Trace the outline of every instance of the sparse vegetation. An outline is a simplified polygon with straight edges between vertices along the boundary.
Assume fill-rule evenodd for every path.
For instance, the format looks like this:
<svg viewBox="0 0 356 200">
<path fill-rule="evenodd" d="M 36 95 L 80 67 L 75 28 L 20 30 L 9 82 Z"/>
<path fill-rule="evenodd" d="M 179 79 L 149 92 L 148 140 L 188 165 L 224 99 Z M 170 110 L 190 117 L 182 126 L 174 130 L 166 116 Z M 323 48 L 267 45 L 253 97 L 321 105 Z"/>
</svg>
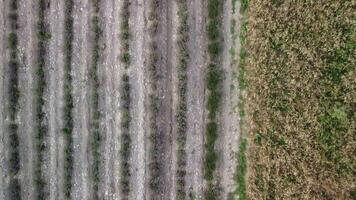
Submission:
<svg viewBox="0 0 356 200">
<path fill-rule="evenodd" d="M 243 200 L 247 199 L 246 194 L 246 185 L 245 181 L 246 167 L 246 150 L 247 142 L 245 130 L 246 131 L 244 122 L 245 108 L 245 98 L 244 94 L 247 87 L 246 74 L 246 61 L 247 53 L 245 48 L 246 44 L 247 20 L 247 15 L 246 11 L 248 6 L 248 0 L 241 0 L 240 17 L 240 33 L 239 37 L 240 43 L 240 50 L 238 66 L 239 95 L 239 99 L 238 106 L 240 121 L 240 136 L 239 149 L 237 155 L 237 164 L 234 176 L 234 178 L 236 185 L 236 190 L 230 193 L 228 197 L 232 200 L 237 198 Z M 235 21 L 232 21 L 232 25 L 231 32 L 233 41 L 237 37 L 235 30 Z M 233 6 L 233 13 L 236 9 L 236 0 L 232 0 Z"/>
<path fill-rule="evenodd" d="M 10 50 L 9 73 L 9 89 L 8 87 L 9 94 L 8 105 L 9 105 L 8 109 L 9 123 L 8 127 L 9 147 L 9 175 L 10 179 L 9 188 L 9 196 L 11 200 L 21 200 L 21 186 L 17 177 L 20 170 L 19 142 L 18 127 L 18 123 L 16 119 L 18 111 L 19 98 L 18 77 L 19 64 L 18 61 L 18 48 L 17 25 L 17 16 L 18 0 L 10 0 L 10 13 L 9 18 L 11 26 L 11 31 L 8 37 L 8 45 Z"/>
<path fill-rule="evenodd" d="M 176 198 L 177 200 L 186 199 L 185 181 L 186 169 L 186 150 L 185 152 L 186 144 L 187 124 L 186 120 L 187 106 L 186 94 L 187 86 L 187 65 L 189 57 L 188 49 L 187 45 L 188 37 L 188 22 L 187 0 L 178 0 L 178 15 L 179 19 L 178 36 L 177 44 L 178 46 L 178 67 L 177 71 L 178 75 L 178 102 L 176 118 L 177 120 L 177 162 L 176 181 L 177 179 Z"/>
<path fill-rule="evenodd" d="M 63 192 L 66 199 L 71 199 L 72 185 L 73 163 L 73 140 L 72 136 L 73 132 L 73 122 L 72 113 L 73 108 L 72 83 L 72 76 L 71 74 L 72 70 L 73 36 L 73 15 L 72 17 L 74 2 L 73 4 L 73 0 L 65 0 L 65 25 L 64 38 L 65 42 L 64 47 L 64 95 L 63 120 L 63 124 L 64 146 L 64 175 Z"/>
<path fill-rule="evenodd" d="M 100 0 L 94 0 L 92 1 L 94 8 L 94 14 L 92 18 L 93 36 L 92 65 L 90 69 L 90 77 L 92 89 L 91 90 L 91 96 L 92 114 L 90 126 L 90 131 L 92 136 L 91 139 L 91 149 L 93 158 L 92 171 L 92 176 L 91 174 L 93 186 L 94 199 L 99 199 L 98 193 L 99 187 L 100 177 L 99 173 L 100 167 L 100 151 L 99 151 L 101 143 L 101 134 L 99 124 L 100 117 L 99 104 L 99 88 L 98 69 L 98 64 L 100 56 L 100 47 L 99 42 L 102 33 L 99 24 L 99 12 L 100 8 L 99 6 Z"/>
<path fill-rule="evenodd" d="M 122 114 L 121 131 L 122 129 L 121 146 L 120 156 L 121 158 L 121 181 L 120 183 L 121 191 L 123 195 L 122 199 L 127 199 L 130 191 L 130 179 L 131 175 L 130 166 L 129 160 L 131 155 L 131 141 L 130 130 L 131 114 L 130 110 L 131 106 L 131 101 L 130 94 L 131 92 L 129 74 L 128 76 L 127 72 L 123 75 L 122 80 L 121 103 Z M 129 0 L 124 0 L 123 4 L 121 16 L 121 40 L 123 47 L 122 62 L 124 65 L 125 69 L 129 69 L 130 63 L 129 44 L 130 32 L 129 28 L 130 4 Z"/>
<path fill-rule="evenodd" d="M 150 188 L 152 192 L 151 199 L 155 199 L 155 196 L 159 194 L 159 190 L 162 183 L 161 176 L 161 170 L 164 168 L 161 161 L 160 146 L 163 140 L 163 133 L 158 132 L 156 123 L 157 119 L 158 112 L 159 100 L 157 94 L 157 80 L 158 82 L 157 69 L 158 61 L 157 44 L 154 38 L 158 28 L 158 20 L 157 11 L 160 4 L 159 0 L 150 0 L 149 28 L 151 39 L 149 48 L 150 48 L 149 72 L 150 86 L 149 104 L 150 122 L 150 136 L 149 138 L 150 144 L 149 183 Z"/>
<path fill-rule="evenodd" d="M 289 0 L 281 1 L 253 1 L 249 2 L 247 41 L 248 52 L 246 66 L 246 77 L 248 81 L 249 100 L 246 109 L 248 117 L 253 119 L 255 129 L 249 130 L 248 165 L 250 172 L 247 178 L 247 195 L 249 199 L 353 199 L 356 189 L 354 183 L 355 164 L 354 160 L 355 134 L 355 76 L 355 49 L 356 45 L 355 34 L 355 3 L 351 1 L 293 1 Z"/>
<path fill-rule="evenodd" d="M 221 43 L 222 37 L 220 33 L 220 14 L 222 9 L 222 5 L 221 1 L 217 0 L 208 0 L 208 22 L 207 26 L 208 38 L 208 48 L 209 62 L 207 76 L 208 99 L 207 98 L 208 121 L 206 128 L 206 136 L 204 148 L 205 148 L 204 163 L 204 178 L 207 182 L 207 188 L 205 192 L 205 199 L 210 200 L 219 199 L 219 185 L 218 181 L 214 179 L 214 172 L 216 168 L 216 163 L 218 155 L 215 150 L 215 142 L 218 136 L 218 124 L 216 123 L 218 110 L 220 106 L 221 91 L 221 75 L 222 71 L 220 66 L 221 64 Z"/>
</svg>

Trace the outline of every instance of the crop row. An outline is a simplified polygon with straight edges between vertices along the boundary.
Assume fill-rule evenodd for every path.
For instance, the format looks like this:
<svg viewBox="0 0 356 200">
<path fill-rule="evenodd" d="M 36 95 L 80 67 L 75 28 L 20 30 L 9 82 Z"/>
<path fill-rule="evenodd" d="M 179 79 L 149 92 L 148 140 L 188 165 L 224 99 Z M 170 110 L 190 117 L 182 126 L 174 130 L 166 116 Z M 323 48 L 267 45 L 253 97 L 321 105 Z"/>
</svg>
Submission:
<svg viewBox="0 0 356 200">
<path fill-rule="evenodd" d="M 45 22 L 45 13 L 47 6 L 46 0 L 39 0 L 39 6 L 38 11 L 39 11 L 37 27 L 38 46 L 37 65 L 36 76 L 37 74 L 37 83 L 35 93 L 35 103 L 36 101 L 35 110 L 36 115 L 35 120 L 35 132 L 34 130 L 35 138 L 34 142 L 35 144 L 35 150 L 37 154 L 37 158 L 34 164 L 34 177 L 35 183 L 36 199 L 41 200 L 47 198 L 47 194 L 45 189 L 46 185 L 45 180 L 43 176 L 43 166 L 44 154 L 47 147 L 46 146 L 45 138 L 47 135 L 48 128 L 45 122 L 45 113 L 43 107 L 45 99 L 44 98 L 44 90 L 46 86 L 46 82 L 44 70 L 45 66 L 45 60 L 47 53 L 47 42 L 49 38 L 49 31 Z"/>
<path fill-rule="evenodd" d="M 209 91 L 207 103 L 208 117 L 208 123 L 206 127 L 205 153 L 204 158 L 204 179 L 208 182 L 208 187 L 205 192 L 205 199 L 211 200 L 218 199 L 219 193 L 218 187 L 218 183 L 214 183 L 214 179 L 213 175 L 216 168 L 217 154 L 215 150 L 215 143 L 218 137 L 218 133 L 217 114 L 219 107 L 221 99 L 221 91 L 220 93 L 221 85 L 221 75 L 222 71 L 220 65 L 221 45 L 221 41 L 222 37 L 220 31 L 220 14 L 222 7 L 221 1 L 217 0 L 208 0 L 208 23 L 207 27 L 208 39 L 208 46 L 209 62 L 207 76 L 207 87 Z"/>
<path fill-rule="evenodd" d="M 101 37 L 101 30 L 99 26 L 99 12 L 100 8 L 99 6 L 100 0 L 95 0 L 91 2 L 93 2 L 94 10 L 92 21 L 93 30 L 94 36 L 93 40 L 92 65 L 90 69 L 90 77 L 92 88 L 92 98 L 91 96 L 93 114 L 91 120 L 90 128 L 91 132 L 91 147 L 93 159 L 92 173 L 94 198 L 99 199 L 98 193 L 100 177 L 99 173 L 100 163 L 100 150 L 101 138 L 99 126 L 100 115 L 99 106 L 99 83 L 97 71 L 98 71 L 98 63 L 100 55 L 100 48 L 99 41 Z"/>
<path fill-rule="evenodd" d="M 10 14 L 9 12 L 10 29 L 11 31 L 8 38 L 10 52 L 9 71 L 9 104 L 8 113 L 10 121 L 8 129 L 9 133 L 9 153 L 10 151 L 9 160 L 10 181 L 9 186 L 9 195 L 11 199 L 16 200 L 21 200 L 21 186 L 19 180 L 17 176 L 19 172 L 20 168 L 19 146 L 18 125 L 16 118 L 18 111 L 19 98 L 18 77 L 19 62 L 18 61 L 18 41 L 17 32 L 18 24 L 17 22 L 18 16 L 17 12 L 18 8 L 18 0 L 11 0 L 10 3 Z"/>
<path fill-rule="evenodd" d="M 156 121 L 158 113 L 158 106 L 157 85 L 157 81 L 158 77 L 157 73 L 158 57 L 158 49 L 157 44 L 154 38 L 157 32 L 158 26 L 158 16 L 157 11 L 160 4 L 159 0 L 151 0 L 150 3 L 150 12 L 149 16 L 150 22 L 149 31 L 151 38 L 150 47 L 149 45 L 150 51 L 149 71 L 150 85 L 151 93 L 149 96 L 149 104 L 150 114 L 151 114 L 149 123 L 150 125 L 150 136 L 149 138 L 150 142 L 150 146 L 149 181 L 149 185 L 152 192 L 152 198 L 159 193 L 161 182 L 161 174 L 163 166 L 160 160 L 161 157 L 160 152 L 160 146 L 163 141 L 163 134 L 158 132 L 157 127 Z"/>
<path fill-rule="evenodd" d="M 72 16 L 74 3 L 73 0 L 65 0 L 65 25 L 64 38 L 65 42 L 64 47 L 64 96 L 63 119 L 64 151 L 64 175 L 63 192 L 66 199 L 71 199 L 72 182 L 73 168 L 73 140 L 72 136 L 73 132 L 73 120 L 72 116 L 73 108 L 72 83 L 72 78 L 71 73 L 72 69 L 73 37 L 73 18 Z"/>
<path fill-rule="evenodd" d="M 121 179 L 120 184 L 120 188 L 123 195 L 123 199 L 127 199 L 130 191 L 130 176 L 131 176 L 129 159 L 131 155 L 131 147 L 130 124 L 131 120 L 130 107 L 131 103 L 130 94 L 130 81 L 129 76 L 126 71 L 122 78 L 121 104 L 122 114 L 121 131 L 122 129 L 121 147 L 120 156 L 121 162 L 120 173 Z M 124 65 L 125 69 L 129 69 L 130 64 L 129 43 L 130 31 L 129 32 L 130 0 L 124 0 L 121 12 L 121 39 L 123 50 L 121 60 Z"/>
<path fill-rule="evenodd" d="M 187 0 L 178 0 L 178 14 L 179 20 L 178 35 L 178 39 L 177 43 L 178 47 L 178 79 L 178 98 L 177 115 L 176 113 L 177 121 L 177 166 L 176 177 L 177 183 L 176 200 L 182 200 L 186 198 L 186 193 L 185 188 L 186 184 L 185 180 L 186 170 L 186 150 L 185 152 L 186 144 L 187 124 L 186 120 L 187 106 L 186 94 L 187 84 L 187 65 L 189 57 L 187 42 L 188 40 L 188 15 Z"/>
</svg>

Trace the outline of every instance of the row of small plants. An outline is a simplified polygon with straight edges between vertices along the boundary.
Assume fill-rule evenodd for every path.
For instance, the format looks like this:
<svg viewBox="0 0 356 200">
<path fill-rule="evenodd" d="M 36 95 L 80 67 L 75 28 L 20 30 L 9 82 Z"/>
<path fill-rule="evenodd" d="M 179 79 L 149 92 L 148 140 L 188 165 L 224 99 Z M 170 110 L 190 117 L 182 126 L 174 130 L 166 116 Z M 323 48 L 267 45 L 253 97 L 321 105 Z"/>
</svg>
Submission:
<svg viewBox="0 0 356 200">
<path fill-rule="evenodd" d="M 40 0 L 38 8 L 39 16 L 38 14 L 37 33 L 38 42 L 37 47 L 38 51 L 37 60 L 37 67 L 36 71 L 37 79 L 37 83 L 35 93 L 35 132 L 34 130 L 35 138 L 34 143 L 35 149 L 37 156 L 34 163 L 34 171 L 35 191 L 36 199 L 41 200 L 46 199 L 48 195 L 46 192 L 46 185 L 45 179 L 43 176 L 43 164 L 45 151 L 47 147 L 46 144 L 45 139 L 47 135 L 48 128 L 45 119 L 45 113 L 43 107 L 45 102 L 44 95 L 44 91 L 46 87 L 47 83 L 46 82 L 44 68 L 45 70 L 46 61 L 45 61 L 47 53 L 47 42 L 50 36 L 47 24 L 45 22 L 45 14 L 47 7 L 47 0 Z"/>
<path fill-rule="evenodd" d="M 206 128 L 205 150 L 204 159 L 204 178 L 207 182 L 207 188 L 205 192 L 205 199 L 209 200 L 218 199 L 219 197 L 219 187 L 217 181 L 214 182 L 214 172 L 216 169 L 217 154 L 215 150 L 215 143 L 218 137 L 218 132 L 217 115 L 220 104 L 221 98 L 221 75 L 222 73 L 220 59 L 221 61 L 221 44 L 222 36 L 220 32 L 221 24 L 220 20 L 221 16 L 222 5 L 221 1 L 217 0 L 208 0 L 208 23 L 207 27 L 208 41 L 208 48 L 209 62 L 207 76 L 208 100 L 207 98 L 208 121 Z"/>
<path fill-rule="evenodd" d="M 74 3 L 73 0 L 65 0 L 65 24 L 64 39 L 65 43 L 64 50 L 64 96 L 63 119 L 63 125 L 64 147 L 64 176 L 63 191 L 65 199 L 71 199 L 72 184 L 73 166 L 73 137 L 72 139 L 73 131 L 73 108 L 72 83 L 72 78 L 71 74 L 72 70 L 73 36 L 73 15 L 72 17 Z"/>
<path fill-rule="evenodd" d="M 98 193 L 99 189 L 100 176 L 99 172 L 100 166 L 100 149 L 101 139 L 99 123 L 100 118 L 99 103 L 99 81 L 97 72 L 98 70 L 98 65 L 100 54 L 99 52 L 100 48 L 99 41 L 101 37 L 102 32 L 99 26 L 99 15 L 100 5 L 99 7 L 100 0 L 95 0 L 91 2 L 93 3 L 94 9 L 92 20 L 92 24 L 94 36 L 93 41 L 93 46 L 92 65 L 90 69 L 90 77 L 92 89 L 91 91 L 92 97 L 91 95 L 92 107 L 92 115 L 90 127 L 91 133 L 91 147 L 93 159 L 92 173 L 91 175 L 93 183 L 93 187 L 94 199 L 99 199 Z"/>
<path fill-rule="evenodd" d="M 11 199 L 16 200 L 21 200 L 21 186 L 18 177 L 17 177 L 20 170 L 19 144 L 18 127 L 18 122 L 16 121 L 16 117 L 18 112 L 19 100 L 18 72 L 19 68 L 18 51 L 18 39 L 17 35 L 18 23 L 18 16 L 17 12 L 18 8 L 18 0 L 12 0 L 8 3 L 10 4 L 9 14 L 10 28 L 11 32 L 9 33 L 8 40 L 10 52 L 9 71 L 9 99 L 8 103 L 9 127 L 8 126 L 9 136 L 9 175 L 10 179 L 9 186 L 9 195 Z"/>
<path fill-rule="evenodd" d="M 131 119 L 130 108 L 131 104 L 130 93 L 130 81 L 129 76 L 126 71 L 125 72 L 122 78 L 121 104 L 122 114 L 121 131 L 122 129 L 121 148 L 120 155 L 121 161 L 120 174 L 121 178 L 120 183 L 120 188 L 123 196 L 122 199 L 128 199 L 129 194 L 130 190 L 130 178 L 131 174 L 129 161 L 131 154 L 131 146 L 130 125 Z M 130 1 L 128 0 L 124 0 L 121 15 L 121 41 L 123 49 L 121 60 L 124 66 L 125 70 L 129 68 L 130 64 L 129 43 L 129 39 L 130 35 L 129 33 Z"/>
<path fill-rule="evenodd" d="M 186 94 L 187 86 L 187 64 L 189 59 L 188 44 L 188 15 L 187 0 L 178 0 L 178 18 L 179 16 L 178 37 L 177 43 L 178 49 L 178 67 L 177 71 L 178 75 L 178 102 L 176 118 L 177 118 L 177 155 L 176 188 L 176 200 L 182 200 L 186 198 L 186 189 L 185 191 L 186 184 L 185 180 L 186 170 L 186 150 L 185 152 L 186 144 L 187 124 L 186 120 L 187 106 Z"/>
<path fill-rule="evenodd" d="M 150 122 L 149 120 L 150 128 L 149 140 L 150 142 L 150 152 L 149 175 L 149 185 L 152 193 L 151 199 L 154 199 L 155 196 L 159 194 L 161 185 L 161 174 L 163 166 L 161 160 L 160 150 L 160 146 L 163 140 L 163 134 L 158 132 L 157 127 L 156 121 L 158 113 L 158 106 L 157 85 L 157 81 L 158 77 L 157 73 L 158 57 L 158 49 L 157 44 L 154 38 L 157 32 L 158 26 L 158 16 L 157 12 L 160 4 L 159 0 L 150 1 L 149 28 L 149 32 L 151 39 L 149 46 L 150 50 L 149 60 L 149 70 L 150 88 L 151 92 L 149 96 L 149 104 Z"/>
</svg>

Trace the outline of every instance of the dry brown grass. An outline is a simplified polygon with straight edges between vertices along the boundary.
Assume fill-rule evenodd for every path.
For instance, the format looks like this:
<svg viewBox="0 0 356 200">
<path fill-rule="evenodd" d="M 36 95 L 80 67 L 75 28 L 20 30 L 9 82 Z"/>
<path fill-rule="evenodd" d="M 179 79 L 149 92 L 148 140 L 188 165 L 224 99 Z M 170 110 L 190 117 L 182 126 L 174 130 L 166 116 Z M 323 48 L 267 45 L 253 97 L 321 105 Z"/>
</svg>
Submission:
<svg viewBox="0 0 356 200">
<path fill-rule="evenodd" d="M 251 118 L 253 122 L 249 131 L 247 189 L 248 199 L 348 199 L 355 198 L 355 122 L 356 99 L 355 48 L 355 1 L 332 0 L 316 1 L 272 0 L 256 0 L 249 2 L 247 45 L 248 52 L 247 65 L 248 94 L 246 100 L 247 119 Z"/>
</svg>

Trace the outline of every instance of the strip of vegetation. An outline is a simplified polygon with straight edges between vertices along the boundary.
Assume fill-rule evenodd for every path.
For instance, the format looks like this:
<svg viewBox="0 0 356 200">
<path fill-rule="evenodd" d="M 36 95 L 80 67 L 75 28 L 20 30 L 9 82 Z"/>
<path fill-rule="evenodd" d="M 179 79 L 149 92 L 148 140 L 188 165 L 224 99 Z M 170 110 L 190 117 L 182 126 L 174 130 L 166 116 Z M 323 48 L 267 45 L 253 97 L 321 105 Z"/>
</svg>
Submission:
<svg viewBox="0 0 356 200">
<path fill-rule="evenodd" d="M 19 144 L 18 127 L 18 123 L 16 118 L 18 111 L 19 102 L 18 71 L 19 67 L 18 56 L 18 39 L 17 35 L 18 21 L 17 23 L 18 17 L 17 11 L 18 9 L 18 0 L 10 0 L 10 11 L 9 15 L 10 27 L 11 31 L 9 34 L 8 40 L 10 52 L 9 71 L 9 105 L 8 109 L 9 119 L 9 125 L 8 129 L 9 133 L 9 153 L 10 151 L 9 160 L 9 175 L 10 179 L 8 191 L 11 200 L 21 200 L 21 186 L 18 177 L 17 177 L 20 170 Z"/>
<path fill-rule="evenodd" d="M 99 26 L 99 15 L 100 5 L 99 7 L 100 0 L 93 0 L 94 12 L 93 11 L 92 23 L 94 35 L 93 42 L 93 46 L 92 65 L 90 69 L 90 77 L 92 89 L 91 91 L 92 97 L 91 96 L 92 106 L 92 115 L 90 127 L 91 133 L 91 149 L 93 158 L 92 175 L 94 199 L 99 199 L 98 193 L 99 189 L 100 176 L 99 172 L 100 164 L 100 149 L 101 139 L 99 123 L 100 118 L 99 103 L 99 81 L 97 72 L 98 70 L 98 63 L 100 55 L 99 51 L 100 49 L 99 41 L 101 37 L 102 32 Z"/>
<path fill-rule="evenodd" d="M 240 31 L 240 51 L 238 67 L 239 92 L 239 102 L 238 104 L 240 120 L 240 139 L 239 150 L 237 154 L 237 164 L 234 176 L 235 181 L 237 186 L 236 191 L 229 194 L 229 199 L 233 200 L 236 196 L 238 199 L 245 200 L 246 198 L 246 185 L 245 181 L 246 165 L 246 156 L 245 154 L 246 150 L 247 142 L 244 126 L 245 105 L 244 100 L 244 96 L 242 95 L 246 89 L 247 85 L 246 77 L 246 61 L 247 53 L 245 48 L 246 44 L 247 22 L 247 12 L 248 0 L 241 0 L 240 17 L 241 22 Z M 231 33 L 234 41 L 236 36 L 235 29 L 235 22 L 233 19 L 232 24 Z M 236 7 L 236 0 L 232 0 L 233 9 L 233 13 L 235 13 Z"/>
<path fill-rule="evenodd" d="M 71 74 L 72 70 L 73 36 L 73 17 L 72 17 L 74 2 L 73 4 L 73 0 L 65 0 L 65 25 L 64 38 L 65 42 L 64 47 L 64 98 L 63 119 L 64 151 L 64 179 L 63 187 L 65 199 L 71 199 L 72 186 L 73 164 L 73 137 L 72 139 L 73 131 L 73 120 L 72 116 L 73 108 L 72 83 L 72 76 Z"/>
<path fill-rule="evenodd" d="M 187 103 L 186 99 L 187 77 L 187 65 L 189 57 L 187 42 L 188 42 L 188 15 L 187 0 L 178 0 L 178 14 L 179 18 L 178 37 L 177 43 L 178 47 L 178 70 L 177 68 L 178 76 L 178 98 L 177 115 L 176 113 L 177 121 L 177 161 L 176 182 L 177 186 L 176 190 L 176 200 L 182 200 L 186 198 L 186 191 L 185 189 L 186 185 L 185 181 L 186 169 L 186 150 L 185 152 L 186 145 L 187 123 L 186 124 Z"/>
<path fill-rule="evenodd" d="M 40 0 L 38 10 L 39 11 L 37 27 L 38 31 L 37 34 L 38 42 L 37 69 L 36 73 L 37 77 L 37 83 L 35 93 L 35 132 L 34 130 L 35 138 L 35 150 L 37 154 L 34 165 L 34 173 L 35 189 L 36 199 L 40 200 L 47 199 L 46 186 L 45 178 L 43 176 L 43 163 L 45 151 L 47 147 L 46 145 L 45 138 L 47 135 L 48 128 L 45 119 L 45 113 L 43 107 L 45 102 L 44 95 L 44 90 L 46 87 L 46 82 L 44 70 L 45 68 L 45 60 L 47 53 L 47 42 L 50 36 L 47 24 L 45 22 L 45 14 L 47 7 L 47 0 Z"/>
<path fill-rule="evenodd" d="M 131 155 L 131 144 L 130 127 L 131 117 L 130 108 L 131 104 L 130 91 L 130 81 L 129 76 L 126 71 L 122 78 L 121 104 L 122 112 L 122 118 L 121 127 L 122 133 L 120 157 L 121 155 L 121 166 L 120 170 L 121 176 L 120 186 L 123 197 L 122 199 L 128 199 L 129 194 L 130 190 L 130 176 L 131 176 L 129 159 Z M 130 0 L 124 0 L 123 4 L 121 16 L 121 41 L 123 46 L 122 61 L 126 70 L 130 65 L 129 42 L 129 36 L 130 38 L 129 30 L 130 4 Z"/>
<path fill-rule="evenodd" d="M 275 0 L 260 2 L 250 1 L 248 19 L 248 64 L 246 76 L 248 83 L 249 99 L 246 114 L 253 119 L 255 129 L 250 134 L 248 153 L 250 172 L 247 181 L 247 194 L 249 199 L 354 199 L 356 190 L 354 182 L 355 166 L 355 101 L 355 58 L 356 48 L 354 3 L 347 1 L 312 1 Z"/>
<path fill-rule="evenodd" d="M 150 146 L 149 181 L 149 185 L 152 192 L 151 199 L 155 199 L 155 196 L 159 195 L 159 190 L 162 184 L 161 181 L 161 172 L 163 167 L 160 161 L 161 157 L 160 151 L 160 146 L 162 143 L 163 138 L 162 134 L 157 131 L 156 121 L 158 113 L 158 105 L 159 107 L 157 92 L 157 80 L 158 78 L 157 73 L 158 57 L 157 48 L 157 44 L 154 38 L 156 34 L 158 27 L 158 17 L 157 13 L 160 2 L 159 0 L 150 0 L 149 31 L 151 39 L 149 47 L 150 49 L 149 74 L 151 95 L 150 93 L 149 97 L 150 121 L 149 120 L 150 128 Z"/>
<path fill-rule="evenodd" d="M 221 64 L 221 44 L 222 36 L 220 32 L 220 14 L 222 9 L 222 5 L 221 1 L 217 0 L 208 0 L 208 23 L 207 27 L 208 39 L 209 40 L 208 44 L 209 64 L 208 68 L 207 77 L 208 98 L 207 102 L 208 118 L 208 123 L 206 129 L 205 151 L 204 160 L 204 179 L 208 182 L 208 187 L 205 192 L 205 199 L 210 200 L 219 199 L 219 183 L 214 179 L 213 175 L 216 168 L 217 154 L 215 150 L 215 141 L 217 140 L 218 134 L 217 114 L 219 107 L 221 95 L 220 88 L 221 90 L 221 77 L 222 71 L 220 66 Z"/>
</svg>

